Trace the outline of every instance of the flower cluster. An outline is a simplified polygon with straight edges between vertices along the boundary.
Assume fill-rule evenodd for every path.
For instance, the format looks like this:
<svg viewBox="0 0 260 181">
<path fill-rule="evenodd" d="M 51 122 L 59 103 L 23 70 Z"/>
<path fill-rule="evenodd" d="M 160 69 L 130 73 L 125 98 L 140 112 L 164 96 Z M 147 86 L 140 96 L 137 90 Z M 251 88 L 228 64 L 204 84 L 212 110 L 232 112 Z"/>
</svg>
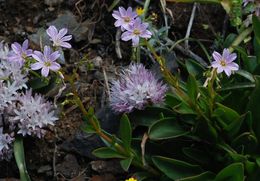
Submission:
<svg viewBox="0 0 260 181">
<path fill-rule="evenodd" d="M 146 105 L 153 104 L 158 104 L 162 102 L 164 98 L 167 88 L 163 83 L 158 81 L 153 74 L 149 71 L 141 64 L 131 64 L 126 70 L 121 73 L 119 80 L 115 80 L 112 82 L 111 93 L 111 99 L 110 104 L 113 109 L 117 112 L 131 112 L 135 108 L 140 110 L 144 109 Z"/>
<path fill-rule="evenodd" d="M 239 69 L 239 65 L 233 62 L 237 57 L 238 56 L 234 53 L 232 53 L 227 49 L 225 49 L 224 48 L 222 56 L 219 52 L 214 51 L 212 55 L 215 61 L 214 60 L 211 64 L 212 67 L 217 69 L 217 73 L 220 73 L 224 71 L 227 76 L 230 76 L 232 72 L 233 71 L 237 71 Z"/>
<path fill-rule="evenodd" d="M 141 19 L 137 14 L 131 7 L 129 7 L 126 9 L 122 7 L 119 7 L 119 10 L 114 11 L 112 15 L 116 20 L 115 24 L 113 24 L 117 27 L 121 27 L 121 31 L 126 31 L 122 34 L 121 38 L 123 41 L 127 41 L 132 40 L 132 44 L 133 46 L 137 46 L 139 44 L 140 38 L 144 38 L 147 39 L 151 37 L 153 35 L 152 34 L 148 29 L 149 24 L 141 21 Z"/>
<path fill-rule="evenodd" d="M 250 3 L 254 5 L 253 6 L 252 13 L 255 13 L 256 16 L 260 16 L 260 2 L 257 0 L 243 0 L 243 5 L 246 6 Z"/>
<path fill-rule="evenodd" d="M 31 49 L 29 49 L 29 44 L 28 40 L 25 40 L 20 46 L 20 44 L 16 42 L 11 45 L 12 51 L 8 52 L 7 59 L 11 62 L 17 62 L 22 68 L 28 58 L 33 58 L 36 62 L 30 65 L 32 70 L 40 70 L 41 68 L 41 75 L 45 77 L 49 75 L 49 70 L 56 72 L 61 68 L 60 64 L 55 61 L 60 57 L 61 54 L 57 51 L 52 52 L 52 50 L 50 46 L 45 46 L 44 49 L 43 53 L 39 51 L 34 51 Z M 68 30 L 66 28 L 62 28 L 59 32 L 55 26 L 50 26 L 46 31 L 48 35 L 49 35 L 54 47 L 58 47 L 71 48 L 71 46 L 67 41 L 71 40 L 72 39 L 72 35 L 66 35 Z"/>
<path fill-rule="evenodd" d="M 20 95 L 17 99 L 17 105 L 14 109 L 13 112 L 14 112 L 14 116 L 10 119 L 10 121 L 12 125 L 17 124 L 18 130 L 17 134 L 22 134 L 23 136 L 28 135 L 34 135 L 40 138 L 44 135 L 45 131 L 43 128 L 48 126 L 49 125 L 54 125 L 54 122 L 59 119 L 55 116 L 53 109 L 52 111 L 52 105 L 51 103 L 46 101 L 41 95 L 37 94 L 33 96 L 31 90 L 27 90 L 26 92 Z"/>
<path fill-rule="evenodd" d="M 54 125 L 55 121 L 58 119 L 51 103 L 45 100 L 44 97 L 38 94 L 33 95 L 32 90 L 27 87 L 28 75 L 29 69 L 36 70 L 41 69 L 42 76 L 47 77 L 51 69 L 54 72 L 59 70 L 61 66 L 55 61 L 60 57 L 60 53 L 57 51 L 52 52 L 51 46 L 45 46 L 43 53 L 39 51 L 34 51 L 30 49 L 28 40 L 25 40 L 21 45 L 16 42 L 11 45 L 11 49 L 10 51 L 8 45 L 1 42 L 0 45 L 0 110 L 1 118 L 0 125 L 0 160 L 6 159 L 7 161 L 12 155 L 12 143 L 15 139 L 16 134 L 24 136 L 28 135 L 35 136 L 42 138 L 46 132 L 45 128 L 50 125 Z M 47 30 L 53 42 L 54 46 L 66 47 L 67 48 L 71 47 L 69 43 L 65 42 L 71 39 L 71 35 L 65 36 L 67 30 L 63 28 L 59 32 L 53 25 Z"/>
</svg>

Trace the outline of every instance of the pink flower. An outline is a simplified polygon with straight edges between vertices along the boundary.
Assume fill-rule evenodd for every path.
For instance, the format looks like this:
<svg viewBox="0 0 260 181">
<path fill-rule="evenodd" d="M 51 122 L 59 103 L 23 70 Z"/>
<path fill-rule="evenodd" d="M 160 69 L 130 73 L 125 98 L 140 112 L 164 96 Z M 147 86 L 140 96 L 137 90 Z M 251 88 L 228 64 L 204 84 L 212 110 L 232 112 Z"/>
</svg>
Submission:
<svg viewBox="0 0 260 181">
<path fill-rule="evenodd" d="M 34 51 L 34 53 L 32 55 L 33 58 L 38 61 L 38 62 L 31 64 L 31 69 L 33 70 L 37 70 L 41 69 L 41 72 L 42 76 L 47 77 L 49 73 L 49 70 L 56 71 L 58 71 L 59 70 L 61 66 L 56 61 L 60 56 L 59 52 L 57 51 L 53 52 L 52 54 L 51 49 L 49 46 L 45 46 L 44 49 L 44 53 L 43 53 L 39 51 Z"/>
<path fill-rule="evenodd" d="M 50 26 L 46 31 L 48 35 L 49 35 L 51 39 L 49 40 L 53 41 L 53 46 L 57 46 L 58 48 L 58 46 L 66 48 L 71 48 L 71 46 L 67 41 L 71 40 L 72 39 L 72 35 L 70 35 L 64 36 L 67 34 L 68 30 L 66 28 L 62 28 L 62 29 L 58 31 L 56 27 L 54 26 Z"/>
<path fill-rule="evenodd" d="M 121 7 L 119 7 L 119 11 L 114 11 L 112 15 L 116 20 L 115 24 L 113 24 L 117 27 L 121 27 L 121 30 L 124 31 L 129 25 L 133 23 L 133 22 L 137 16 L 137 13 L 134 11 L 133 11 L 131 7 L 128 7 L 127 10 L 125 8 Z"/>
<path fill-rule="evenodd" d="M 29 47 L 28 40 L 25 40 L 21 46 L 19 43 L 15 42 L 11 45 L 12 50 L 9 54 L 7 58 L 10 61 L 18 62 L 21 65 L 23 65 L 25 61 L 26 58 L 30 56 L 31 56 L 32 52 L 32 50 L 27 48 Z"/>
<path fill-rule="evenodd" d="M 215 51 L 214 51 L 212 55 L 215 61 L 214 60 L 211 64 L 212 67 L 217 69 L 217 73 L 225 72 L 227 76 L 230 76 L 232 72 L 233 71 L 237 71 L 239 69 L 239 65 L 233 62 L 237 57 L 238 56 L 234 53 L 231 53 L 228 49 L 224 49 L 222 55 Z"/>
<path fill-rule="evenodd" d="M 147 29 L 149 25 L 148 23 L 142 23 L 140 18 L 138 18 L 134 21 L 135 22 L 127 27 L 126 28 L 127 31 L 123 33 L 121 37 L 123 39 L 121 40 L 127 41 L 132 40 L 132 42 L 133 46 L 137 46 L 139 44 L 140 38 L 151 38 L 152 34 L 148 29 L 147 31 Z"/>
</svg>

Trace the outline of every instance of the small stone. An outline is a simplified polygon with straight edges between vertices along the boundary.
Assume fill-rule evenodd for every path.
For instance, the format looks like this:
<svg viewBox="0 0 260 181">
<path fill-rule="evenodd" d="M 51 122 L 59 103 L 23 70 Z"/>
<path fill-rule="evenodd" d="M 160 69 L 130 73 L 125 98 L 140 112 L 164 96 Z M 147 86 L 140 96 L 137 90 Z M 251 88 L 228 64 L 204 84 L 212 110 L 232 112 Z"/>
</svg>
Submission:
<svg viewBox="0 0 260 181">
<path fill-rule="evenodd" d="M 96 149 L 105 146 L 102 140 L 95 134 L 88 134 L 82 131 L 83 130 L 78 130 L 74 136 L 64 142 L 61 146 L 61 149 L 66 150 L 64 151 L 76 153 L 87 158 L 96 160 L 97 158 L 91 153 Z M 103 129 L 112 134 L 113 134 L 117 133 L 119 125 L 117 121 L 119 120 L 120 116 L 121 115 L 116 115 L 111 109 L 110 107 L 104 107 L 97 111 L 96 110 L 96 115 L 99 121 L 102 128 Z"/>
<path fill-rule="evenodd" d="M 64 1 L 62 0 L 44 0 L 44 3 L 49 6 L 54 6 L 58 5 Z"/>
<path fill-rule="evenodd" d="M 101 174 L 108 173 L 115 174 L 113 175 L 120 174 L 124 173 L 124 171 L 121 166 L 118 160 L 110 160 L 106 161 L 102 160 L 96 160 L 98 161 L 94 161 L 90 162 L 91 166 L 92 169 L 97 172 Z"/>
<path fill-rule="evenodd" d="M 50 165 L 43 165 L 45 166 L 41 166 L 37 171 L 39 173 L 44 173 L 53 169 L 52 168 Z"/>
<path fill-rule="evenodd" d="M 71 178 L 73 178 L 77 176 L 80 172 L 80 167 L 75 156 L 71 154 L 69 154 L 65 156 L 64 161 L 56 166 L 57 173 L 58 172 L 59 172 L 66 177 Z"/>
</svg>

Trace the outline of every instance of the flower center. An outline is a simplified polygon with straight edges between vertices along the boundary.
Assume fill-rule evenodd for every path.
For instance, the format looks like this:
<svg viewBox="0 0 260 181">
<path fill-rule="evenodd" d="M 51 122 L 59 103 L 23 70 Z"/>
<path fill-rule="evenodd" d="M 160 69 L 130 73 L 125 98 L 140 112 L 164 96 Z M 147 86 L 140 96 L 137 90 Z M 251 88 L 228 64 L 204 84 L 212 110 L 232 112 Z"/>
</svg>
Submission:
<svg viewBox="0 0 260 181">
<path fill-rule="evenodd" d="M 27 56 L 27 54 L 23 52 L 21 55 L 24 60 Z"/>
<path fill-rule="evenodd" d="M 225 60 L 221 60 L 220 63 L 221 66 L 226 66 L 226 64 Z"/>
<path fill-rule="evenodd" d="M 136 29 L 132 32 L 136 35 L 140 35 L 140 31 L 137 29 Z"/>
<path fill-rule="evenodd" d="M 124 20 L 127 24 L 128 23 L 131 21 L 130 17 L 125 17 Z"/>
<path fill-rule="evenodd" d="M 44 61 L 44 65 L 47 67 L 50 67 L 51 66 L 51 62 L 50 61 L 46 61 L 45 63 Z"/>
</svg>

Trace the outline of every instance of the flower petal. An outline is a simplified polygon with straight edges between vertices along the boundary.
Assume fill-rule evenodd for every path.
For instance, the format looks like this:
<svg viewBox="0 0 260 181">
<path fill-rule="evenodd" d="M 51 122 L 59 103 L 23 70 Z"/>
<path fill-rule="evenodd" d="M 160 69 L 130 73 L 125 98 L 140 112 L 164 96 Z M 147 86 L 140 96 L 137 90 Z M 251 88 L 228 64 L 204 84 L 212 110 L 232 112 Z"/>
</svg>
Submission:
<svg viewBox="0 0 260 181">
<path fill-rule="evenodd" d="M 47 77 L 49 73 L 49 68 L 47 67 L 43 67 L 41 70 L 41 72 L 42 76 Z"/>
<path fill-rule="evenodd" d="M 133 46 L 137 46 L 139 44 L 139 40 L 140 40 L 139 36 L 134 36 L 132 39 L 132 44 Z"/>
<path fill-rule="evenodd" d="M 38 70 L 42 68 L 43 67 L 43 63 L 41 62 L 37 62 L 32 64 L 31 65 L 31 69 L 34 70 Z"/>
<path fill-rule="evenodd" d="M 49 57 L 50 61 L 54 61 L 60 57 L 60 55 L 59 51 L 56 51 L 52 53 Z"/>
<path fill-rule="evenodd" d="M 66 48 L 71 48 L 72 47 L 71 44 L 70 44 L 66 42 L 62 42 L 61 41 L 60 46 Z"/>
<path fill-rule="evenodd" d="M 24 51 L 28 49 L 29 43 L 27 38 L 23 43 L 22 46 L 22 48 Z"/>
<path fill-rule="evenodd" d="M 125 8 L 121 7 L 119 7 L 119 11 L 121 15 L 121 16 L 125 16 L 126 15 L 126 11 Z"/>
<path fill-rule="evenodd" d="M 218 67 L 217 68 L 217 73 L 219 73 L 223 72 L 223 68 L 224 67 L 220 66 Z"/>
<path fill-rule="evenodd" d="M 49 68 L 50 69 L 53 71 L 56 71 L 60 69 L 61 68 L 60 64 L 56 63 L 58 62 L 53 62 Z"/>
<path fill-rule="evenodd" d="M 42 56 L 40 58 L 36 53 L 35 55 L 35 51 L 33 55 L 32 53 L 32 57 L 39 62 L 44 62 L 44 60 Z"/>
<path fill-rule="evenodd" d="M 230 64 L 229 62 L 228 67 L 231 69 L 229 70 L 236 71 L 239 69 L 239 65 L 233 62 L 231 63 Z"/>
<path fill-rule="evenodd" d="M 120 15 L 119 11 L 113 11 L 112 16 L 116 19 L 121 19 L 121 15 Z"/>
<path fill-rule="evenodd" d="M 57 28 L 55 26 L 51 25 L 46 31 L 48 35 L 52 38 L 55 38 L 53 37 L 57 36 L 58 32 Z"/>
<path fill-rule="evenodd" d="M 229 77 L 231 74 L 231 70 L 229 68 L 225 68 L 224 70 L 225 74 Z"/>
<path fill-rule="evenodd" d="M 44 48 L 44 55 L 45 57 L 49 57 L 51 53 L 51 48 L 49 46 L 45 45 Z"/>
<path fill-rule="evenodd" d="M 63 37 L 60 39 L 63 41 L 68 41 L 72 39 L 72 35 L 68 35 Z"/>
<path fill-rule="evenodd" d="M 63 28 L 59 31 L 58 36 L 60 38 L 61 38 L 65 36 L 68 31 L 68 29 L 67 28 Z"/>
<path fill-rule="evenodd" d="M 214 60 L 219 61 L 223 60 L 222 59 L 222 55 L 215 51 L 214 51 L 212 55 L 214 59 Z"/>
<path fill-rule="evenodd" d="M 228 63 L 234 62 L 233 61 L 237 58 L 237 54 L 235 53 L 230 54 L 227 58 L 226 61 Z"/>
<path fill-rule="evenodd" d="M 128 31 L 124 32 L 121 36 L 121 39 L 124 41 L 128 41 L 132 39 L 133 37 L 132 33 Z"/>
<path fill-rule="evenodd" d="M 20 54 L 22 50 L 22 48 L 20 44 L 16 42 L 14 42 L 11 46 L 12 50 L 17 54 Z"/>
</svg>

